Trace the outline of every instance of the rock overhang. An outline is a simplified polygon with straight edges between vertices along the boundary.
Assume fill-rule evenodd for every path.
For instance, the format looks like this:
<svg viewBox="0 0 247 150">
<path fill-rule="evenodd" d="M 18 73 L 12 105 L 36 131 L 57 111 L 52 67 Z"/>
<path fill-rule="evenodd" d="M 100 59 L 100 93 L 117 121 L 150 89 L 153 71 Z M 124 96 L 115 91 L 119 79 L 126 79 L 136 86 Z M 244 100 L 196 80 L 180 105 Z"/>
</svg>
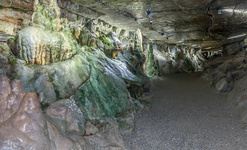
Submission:
<svg viewBox="0 0 247 150">
<path fill-rule="evenodd" d="M 230 0 L 204 0 L 200 1 L 196 0 L 152 0 L 153 1 L 147 0 L 109 0 L 89 1 L 85 2 L 80 0 L 70 0 L 73 2 L 101 14 L 96 17 L 111 25 L 129 31 L 135 31 L 140 28 L 145 37 L 152 41 L 162 41 L 167 44 L 188 45 L 193 45 L 200 48 L 216 48 L 220 46 L 222 41 L 232 36 L 242 34 L 245 30 L 245 21 L 246 16 L 244 7 L 247 5 L 244 1 L 240 0 L 236 1 Z M 149 21 L 152 20 L 152 25 Z"/>
</svg>

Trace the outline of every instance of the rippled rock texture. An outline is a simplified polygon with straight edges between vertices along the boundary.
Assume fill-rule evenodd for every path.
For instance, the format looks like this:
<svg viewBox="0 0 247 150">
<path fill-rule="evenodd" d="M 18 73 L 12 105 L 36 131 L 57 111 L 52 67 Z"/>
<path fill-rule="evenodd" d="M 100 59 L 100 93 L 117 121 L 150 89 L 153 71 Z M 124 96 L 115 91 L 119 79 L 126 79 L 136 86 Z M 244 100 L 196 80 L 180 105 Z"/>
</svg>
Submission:
<svg viewBox="0 0 247 150">
<path fill-rule="evenodd" d="M 10 1 L 6 0 L 2 0 L 0 3 L 0 32 L 2 32 L 6 34 L 14 35 L 29 24 L 32 14 L 33 6 L 33 2 L 30 0 L 16 0 Z"/>
<path fill-rule="evenodd" d="M 27 63 L 32 64 L 46 65 L 52 63 L 60 62 L 60 61 L 68 59 L 75 55 L 77 51 L 77 48 L 72 39 L 72 34 L 66 21 L 60 19 L 60 10 L 57 5 L 57 1 L 54 0 L 50 2 L 46 1 L 36 0 L 35 2 L 33 15 L 32 16 L 32 26 L 28 27 L 24 29 L 19 32 L 16 41 L 17 41 L 17 45 L 16 49 L 12 50 L 15 55 L 20 59 L 24 59 Z"/>
</svg>

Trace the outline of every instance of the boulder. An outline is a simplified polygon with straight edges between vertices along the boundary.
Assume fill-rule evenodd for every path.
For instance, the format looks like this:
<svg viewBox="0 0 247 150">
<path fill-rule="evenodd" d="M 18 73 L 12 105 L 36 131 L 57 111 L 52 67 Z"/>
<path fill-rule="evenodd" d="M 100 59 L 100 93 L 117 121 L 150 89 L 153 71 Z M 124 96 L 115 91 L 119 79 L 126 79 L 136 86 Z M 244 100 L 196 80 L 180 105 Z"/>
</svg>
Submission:
<svg viewBox="0 0 247 150">
<path fill-rule="evenodd" d="M 85 136 L 85 139 L 93 146 L 92 149 L 93 150 L 126 150 L 125 145 L 124 147 L 124 142 L 122 139 L 122 137 L 119 132 L 119 126 L 116 120 L 112 118 L 107 118 L 107 122 L 103 127 L 97 134 L 89 136 Z"/>
<path fill-rule="evenodd" d="M 229 84 L 226 80 L 226 78 L 224 78 L 220 80 L 216 85 L 216 89 L 221 92 L 226 92 L 228 88 Z"/>
<path fill-rule="evenodd" d="M 244 77 L 238 81 L 236 83 L 234 87 L 230 93 L 228 95 L 228 101 L 232 103 L 236 108 L 237 114 L 239 114 L 241 121 L 244 125 L 245 127 L 247 124 L 247 97 L 246 93 L 247 87 L 246 89 L 247 81 L 247 76 Z"/>
<path fill-rule="evenodd" d="M 100 150 L 117 149 L 121 150 L 125 149 L 124 143 L 118 130 L 118 125 L 115 119 L 107 119 L 106 123 L 102 124 L 100 129 L 96 134 L 95 130 L 90 132 L 94 134 L 86 137 L 81 136 L 83 132 L 78 130 L 78 126 L 83 125 L 84 121 L 82 114 L 73 101 L 69 100 L 61 100 L 52 105 L 47 108 L 47 115 L 44 115 L 40 107 L 40 103 L 36 93 L 26 93 L 19 80 L 14 80 L 11 83 L 6 76 L 0 76 L 0 127 L 0 149 L 24 149 L 47 150 L 83 150 L 81 149 Z M 59 122 L 53 121 L 57 119 L 66 121 L 67 132 L 62 132 Z"/>
<path fill-rule="evenodd" d="M 85 120 L 83 114 L 74 101 L 69 99 L 64 99 L 66 100 L 60 100 L 56 102 L 51 105 L 46 109 L 46 113 L 51 119 L 54 122 L 58 125 L 63 134 L 67 134 L 76 133 L 80 135 L 84 135 L 85 131 L 85 126 L 84 128 Z"/>
<path fill-rule="evenodd" d="M 128 114 L 122 117 L 119 117 L 117 121 L 118 121 L 119 126 L 121 134 L 122 133 L 129 133 L 134 130 L 135 126 L 134 114 L 130 113 L 128 113 Z"/>
<path fill-rule="evenodd" d="M 86 131 L 85 135 L 88 135 L 86 136 L 90 135 L 94 135 L 98 132 L 98 128 L 91 124 L 92 123 L 88 123 L 85 125 Z"/>
<path fill-rule="evenodd" d="M 15 65 L 15 72 L 16 74 L 15 78 L 20 79 L 24 87 L 27 92 L 37 92 L 42 101 L 42 103 L 46 103 L 50 104 L 60 99 L 68 98 L 75 93 L 75 90 L 81 86 L 85 82 L 89 76 L 89 67 L 87 62 L 85 56 L 80 55 L 76 55 L 76 56 L 69 60 L 64 61 L 60 63 L 56 63 L 51 65 L 29 65 L 24 61 L 19 59 Z"/>
<path fill-rule="evenodd" d="M 55 149 L 56 145 L 53 143 L 49 137 L 46 121 L 41 111 L 39 101 L 35 93 L 30 93 L 26 94 L 24 90 L 19 81 L 15 80 L 10 84 L 7 78 L 2 76 L 0 79 L 0 90 L 1 96 L 0 94 L 1 99 L 0 100 L 1 110 L 0 114 L 1 118 L 0 123 L 1 128 L 0 129 L 0 149 Z"/>
<path fill-rule="evenodd" d="M 127 87 L 124 80 L 134 81 L 132 82 L 140 83 L 142 79 L 140 79 L 129 71 L 124 63 L 115 60 L 113 61 L 108 58 L 101 52 L 98 51 L 94 53 L 100 53 L 101 57 L 102 58 L 98 58 L 94 56 L 87 56 L 90 63 L 90 77 L 86 83 L 77 90 L 74 98 L 78 105 L 81 109 L 87 119 L 92 120 L 99 120 L 105 117 L 115 116 L 115 115 L 123 113 L 134 109 L 134 105 L 128 97 L 128 92 Z"/>
</svg>

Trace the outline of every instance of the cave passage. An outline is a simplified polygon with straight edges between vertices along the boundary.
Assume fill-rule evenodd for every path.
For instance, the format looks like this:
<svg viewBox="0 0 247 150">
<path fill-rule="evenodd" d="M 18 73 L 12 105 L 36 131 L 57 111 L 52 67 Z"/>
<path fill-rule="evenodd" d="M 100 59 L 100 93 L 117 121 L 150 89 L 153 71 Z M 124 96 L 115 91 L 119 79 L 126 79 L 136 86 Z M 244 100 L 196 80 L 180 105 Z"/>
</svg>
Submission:
<svg viewBox="0 0 247 150">
<path fill-rule="evenodd" d="M 247 143 L 246 145 L 247 136 L 245 131 L 237 121 L 234 110 L 227 101 L 227 94 L 218 93 L 215 89 L 209 86 L 207 82 L 201 78 L 201 74 L 197 73 L 189 74 L 182 73 L 180 74 L 166 75 L 159 79 L 153 80 L 152 84 L 153 88 L 152 92 L 154 96 L 153 101 L 153 105 L 150 111 L 146 111 L 136 115 L 136 129 L 131 133 L 127 133 L 123 136 L 127 148 L 133 150 L 234 150 L 247 149 Z"/>
</svg>

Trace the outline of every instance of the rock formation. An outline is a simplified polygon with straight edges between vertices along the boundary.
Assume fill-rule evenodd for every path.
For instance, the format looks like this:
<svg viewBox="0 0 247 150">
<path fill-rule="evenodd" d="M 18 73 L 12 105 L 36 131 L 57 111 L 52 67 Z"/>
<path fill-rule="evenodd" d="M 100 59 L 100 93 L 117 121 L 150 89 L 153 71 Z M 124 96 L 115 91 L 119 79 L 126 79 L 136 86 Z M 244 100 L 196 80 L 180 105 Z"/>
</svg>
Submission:
<svg viewBox="0 0 247 150">
<path fill-rule="evenodd" d="M 0 108 L 1 106 L 0 117 L 0 149 L 33 149 L 42 150 L 46 149 L 59 150 L 65 150 L 72 149 L 76 150 L 87 149 L 97 150 L 102 149 L 124 149 L 123 142 L 118 131 L 118 125 L 116 121 L 110 119 L 104 126 L 104 131 L 93 132 L 84 137 L 85 132 L 83 115 L 79 108 L 75 104 L 72 100 L 63 100 L 49 106 L 46 110 L 46 114 L 43 113 L 41 109 L 39 100 L 36 93 L 26 93 L 19 80 L 13 80 L 11 83 L 6 76 L 0 76 Z"/>
<path fill-rule="evenodd" d="M 135 129 L 133 112 L 139 113 L 146 108 L 150 108 L 152 96 L 145 93 L 150 91 L 149 78 L 165 74 L 184 72 L 188 73 L 205 70 L 204 77 L 220 92 L 230 92 L 229 98 L 237 107 L 245 124 L 246 122 L 246 100 L 245 95 L 246 55 L 245 12 L 243 8 L 246 4 L 241 1 L 216 1 L 208 0 L 200 1 L 196 0 L 186 1 L 129 1 L 59 0 L 1 0 L 0 5 L 0 75 L 5 75 L 0 77 L 0 149 L 114 149 L 126 149 L 119 133 L 119 127 L 121 132 L 129 132 Z"/>
<path fill-rule="evenodd" d="M 17 47 L 13 53 L 19 58 L 24 59 L 27 63 L 31 64 L 35 64 L 46 65 L 52 63 L 54 63 L 71 58 L 72 56 L 76 54 L 77 47 L 75 46 L 73 41 L 71 37 L 72 34 L 67 23 L 60 19 L 60 10 L 57 6 L 57 1 L 40 1 L 38 0 L 34 2 L 34 12 L 32 16 L 32 26 L 26 28 L 22 30 L 18 33 L 17 40 Z"/>
</svg>

